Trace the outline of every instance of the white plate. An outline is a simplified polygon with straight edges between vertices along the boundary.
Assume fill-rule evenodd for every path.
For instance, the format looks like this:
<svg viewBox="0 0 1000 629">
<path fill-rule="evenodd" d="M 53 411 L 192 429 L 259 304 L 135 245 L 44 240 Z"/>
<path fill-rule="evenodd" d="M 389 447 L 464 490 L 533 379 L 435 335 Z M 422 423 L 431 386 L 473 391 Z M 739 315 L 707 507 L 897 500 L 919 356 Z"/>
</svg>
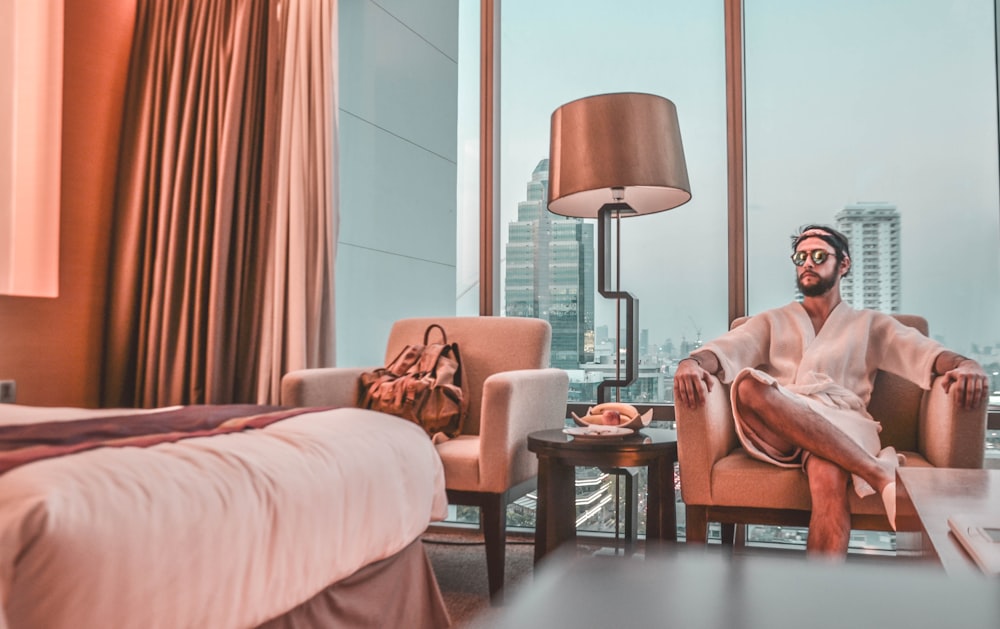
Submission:
<svg viewBox="0 0 1000 629">
<path fill-rule="evenodd" d="M 634 430 L 620 426 L 610 426 L 590 425 L 585 427 L 568 427 L 563 429 L 564 433 L 583 438 L 602 438 L 621 437 L 635 434 Z"/>
</svg>

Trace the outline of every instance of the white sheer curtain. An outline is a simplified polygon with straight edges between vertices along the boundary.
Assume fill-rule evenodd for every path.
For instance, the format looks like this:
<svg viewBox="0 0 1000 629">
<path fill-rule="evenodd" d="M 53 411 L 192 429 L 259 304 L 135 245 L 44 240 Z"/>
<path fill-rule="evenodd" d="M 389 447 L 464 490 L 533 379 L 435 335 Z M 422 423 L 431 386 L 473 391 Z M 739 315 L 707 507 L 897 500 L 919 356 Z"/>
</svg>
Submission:
<svg viewBox="0 0 1000 629">
<path fill-rule="evenodd" d="M 261 347 L 257 386 L 258 403 L 279 402 L 280 378 L 289 370 L 332 365 L 335 357 L 334 314 L 334 264 L 338 221 L 337 194 L 337 101 L 336 0 L 288 0 L 278 5 L 279 19 L 273 21 L 281 30 L 279 96 L 280 108 L 272 190 L 273 242 L 268 254 Z"/>
</svg>

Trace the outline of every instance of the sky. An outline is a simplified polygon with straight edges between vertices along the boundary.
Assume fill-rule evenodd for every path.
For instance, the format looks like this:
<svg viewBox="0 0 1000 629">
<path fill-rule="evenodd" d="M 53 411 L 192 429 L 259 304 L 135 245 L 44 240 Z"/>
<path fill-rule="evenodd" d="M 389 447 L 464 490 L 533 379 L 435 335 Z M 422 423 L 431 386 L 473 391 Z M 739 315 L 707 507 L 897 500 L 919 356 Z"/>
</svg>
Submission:
<svg viewBox="0 0 1000 629">
<path fill-rule="evenodd" d="M 992 0 L 840 0 L 747 0 L 744 10 L 748 236 L 748 296 L 750 313 L 787 303 L 793 296 L 794 276 L 789 258 L 789 235 L 805 222 L 834 223 L 834 215 L 847 204 L 869 201 L 896 204 L 902 219 L 903 310 L 928 317 L 932 333 L 959 351 L 1000 342 L 1000 208 L 998 197 L 997 104 Z M 622 287 L 640 298 L 640 327 L 649 329 L 652 342 L 709 339 L 727 328 L 726 127 L 722 1 L 503 0 L 501 11 L 500 198 L 502 243 L 537 162 L 548 155 L 550 114 L 562 104 L 581 97 L 616 91 L 650 92 L 671 99 L 677 106 L 693 198 L 688 204 L 667 212 L 623 221 Z M 614 321 L 610 303 L 598 297 L 598 325 Z M 478 155 L 477 141 L 462 142 L 460 164 Z M 460 59 L 469 59 L 470 39 L 460 40 Z M 467 126 L 479 111 L 465 108 Z M 475 280 L 469 271 L 458 289 Z"/>
</svg>

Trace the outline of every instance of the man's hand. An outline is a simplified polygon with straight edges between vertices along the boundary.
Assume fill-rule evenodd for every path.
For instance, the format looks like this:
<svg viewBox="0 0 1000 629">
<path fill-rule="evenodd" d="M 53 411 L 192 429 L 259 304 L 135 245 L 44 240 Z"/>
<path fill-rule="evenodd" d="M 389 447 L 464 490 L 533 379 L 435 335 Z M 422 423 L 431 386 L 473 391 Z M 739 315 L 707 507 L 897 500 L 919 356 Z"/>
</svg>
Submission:
<svg viewBox="0 0 1000 629">
<path fill-rule="evenodd" d="M 680 402 L 691 408 L 695 408 L 704 404 L 707 394 L 712 389 L 713 381 L 708 371 L 702 367 L 698 360 L 691 358 L 680 360 L 677 366 L 674 377 L 674 395 L 675 401 Z"/>
<path fill-rule="evenodd" d="M 967 409 L 976 408 L 989 394 L 989 379 L 980 365 L 972 359 L 961 358 L 954 366 L 942 374 L 944 390 L 949 393 L 953 387 L 957 388 L 957 396 L 960 404 Z"/>
</svg>

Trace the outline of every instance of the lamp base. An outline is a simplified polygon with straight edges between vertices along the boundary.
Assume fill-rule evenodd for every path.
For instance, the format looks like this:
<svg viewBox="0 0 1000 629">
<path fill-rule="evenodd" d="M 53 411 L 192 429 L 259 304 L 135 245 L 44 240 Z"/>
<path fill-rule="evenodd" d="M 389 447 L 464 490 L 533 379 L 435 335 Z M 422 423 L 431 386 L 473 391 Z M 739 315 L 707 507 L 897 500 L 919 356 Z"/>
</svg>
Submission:
<svg viewBox="0 0 1000 629">
<path fill-rule="evenodd" d="M 598 291 L 602 297 L 618 300 L 617 308 L 620 313 L 621 302 L 625 302 L 626 354 L 625 374 L 622 378 L 620 371 L 621 358 L 620 353 L 620 328 L 615 331 L 616 344 L 615 367 L 615 380 L 602 380 L 597 389 L 597 403 L 607 402 L 607 390 L 613 387 L 620 398 L 620 389 L 629 386 L 635 381 L 638 371 L 638 355 L 635 331 L 638 329 L 638 299 L 628 292 L 620 290 L 620 282 L 616 283 L 616 290 L 611 290 L 611 248 L 607 242 L 611 229 L 611 220 L 627 213 L 634 213 L 633 209 L 625 203 L 611 203 L 603 205 L 598 214 Z M 620 255 L 620 240 L 618 251 Z"/>
</svg>

